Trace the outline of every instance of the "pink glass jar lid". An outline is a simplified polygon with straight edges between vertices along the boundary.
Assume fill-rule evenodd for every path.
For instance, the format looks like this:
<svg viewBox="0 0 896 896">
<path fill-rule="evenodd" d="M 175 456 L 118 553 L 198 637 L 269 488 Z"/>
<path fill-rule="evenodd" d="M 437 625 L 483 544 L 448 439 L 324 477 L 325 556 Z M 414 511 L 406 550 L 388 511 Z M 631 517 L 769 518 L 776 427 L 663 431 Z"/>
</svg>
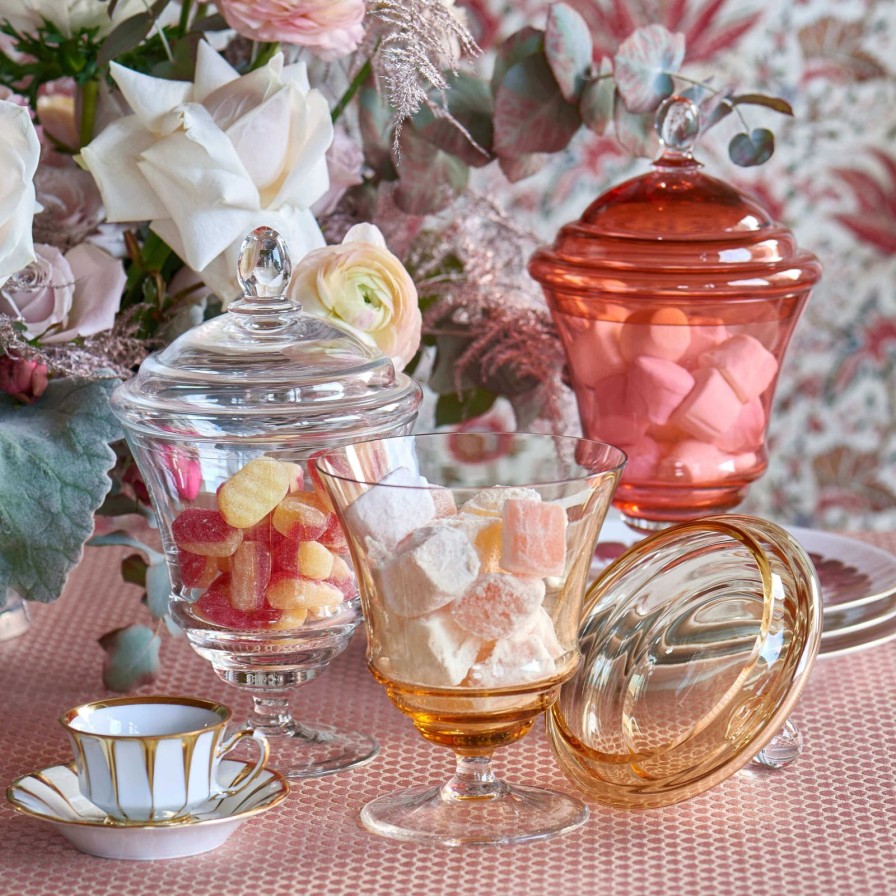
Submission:
<svg viewBox="0 0 896 896">
<path fill-rule="evenodd" d="M 637 543 L 602 572 L 588 589 L 578 638 L 583 660 L 575 676 L 562 686 L 560 697 L 548 713 L 548 731 L 553 750 L 565 774 L 595 801 L 626 808 L 662 807 L 703 793 L 746 765 L 781 730 L 806 683 L 820 644 L 822 621 L 820 590 L 814 567 L 804 550 L 783 528 L 759 518 L 729 514 L 673 526 Z"/>
<path fill-rule="evenodd" d="M 246 295 L 229 306 L 227 312 L 186 332 L 165 349 L 146 358 L 135 377 L 114 391 L 112 409 L 131 430 L 168 437 L 177 432 L 224 441 L 256 440 L 376 438 L 413 419 L 421 399 L 421 388 L 412 378 L 396 370 L 391 360 L 347 331 L 301 311 L 301 306 L 284 295 L 292 269 L 282 238 L 269 228 L 259 228 L 247 237 L 240 254 L 240 281 Z"/>
<path fill-rule="evenodd" d="M 815 256 L 798 248 L 792 232 L 774 220 L 760 202 L 726 182 L 705 174 L 691 152 L 700 128 L 696 106 L 684 97 L 672 97 L 663 105 L 656 120 L 663 152 L 650 171 L 612 188 L 591 203 L 579 220 L 563 226 L 552 247 L 536 251 L 529 265 L 530 274 L 546 288 L 569 294 L 585 294 L 598 289 L 605 297 L 700 298 L 737 300 L 760 292 L 766 298 L 806 291 L 821 277 L 821 267 Z"/>
</svg>

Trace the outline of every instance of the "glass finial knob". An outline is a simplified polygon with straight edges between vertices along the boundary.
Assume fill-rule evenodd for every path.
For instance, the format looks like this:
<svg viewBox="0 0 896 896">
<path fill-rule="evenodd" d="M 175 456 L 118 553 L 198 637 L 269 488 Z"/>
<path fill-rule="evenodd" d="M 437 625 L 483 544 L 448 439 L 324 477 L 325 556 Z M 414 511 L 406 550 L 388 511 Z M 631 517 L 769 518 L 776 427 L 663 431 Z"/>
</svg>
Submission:
<svg viewBox="0 0 896 896">
<path fill-rule="evenodd" d="M 656 132 L 665 151 L 680 156 L 690 156 L 700 132 L 700 114 L 697 105 L 687 97 L 674 95 L 662 102 L 657 111 L 655 121 Z"/>
<path fill-rule="evenodd" d="M 246 298 L 252 299 L 282 296 L 286 291 L 292 272 L 292 268 L 285 242 L 278 232 L 263 225 L 248 234 L 241 245 L 238 258 L 238 280 Z"/>
</svg>

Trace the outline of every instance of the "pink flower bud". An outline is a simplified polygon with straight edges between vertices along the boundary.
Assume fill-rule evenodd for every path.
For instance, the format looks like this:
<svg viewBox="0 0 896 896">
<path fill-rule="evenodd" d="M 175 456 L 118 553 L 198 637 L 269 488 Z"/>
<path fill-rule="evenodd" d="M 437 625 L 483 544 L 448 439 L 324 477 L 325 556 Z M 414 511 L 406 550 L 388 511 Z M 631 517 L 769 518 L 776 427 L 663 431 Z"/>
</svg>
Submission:
<svg viewBox="0 0 896 896">
<path fill-rule="evenodd" d="M 24 403 L 30 403 L 42 395 L 48 384 L 48 373 L 46 365 L 33 361 L 13 358 L 5 354 L 0 359 L 0 390 Z"/>
</svg>

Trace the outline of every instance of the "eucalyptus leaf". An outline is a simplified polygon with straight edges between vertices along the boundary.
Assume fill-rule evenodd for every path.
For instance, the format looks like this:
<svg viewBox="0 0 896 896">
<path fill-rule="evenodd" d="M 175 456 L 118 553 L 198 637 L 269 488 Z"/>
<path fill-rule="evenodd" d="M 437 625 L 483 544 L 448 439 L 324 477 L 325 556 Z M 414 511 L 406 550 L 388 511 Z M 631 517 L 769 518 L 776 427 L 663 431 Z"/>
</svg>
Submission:
<svg viewBox="0 0 896 896">
<path fill-rule="evenodd" d="M 399 183 L 395 193 L 395 202 L 405 213 L 421 215 L 437 212 L 447 207 L 466 187 L 469 177 L 469 167 L 456 157 L 440 150 L 421 137 L 412 124 L 407 123 L 402 129 L 400 142 L 401 161 L 398 167 Z"/>
<path fill-rule="evenodd" d="M 459 397 L 455 392 L 439 396 L 435 410 L 435 422 L 437 426 L 457 425 L 487 412 L 493 405 L 498 396 L 483 389 L 477 388 L 464 393 Z"/>
<path fill-rule="evenodd" d="M 586 82 L 579 101 L 579 110 L 584 123 L 590 130 L 600 135 L 604 134 L 608 126 L 613 120 L 615 94 L 615 86 L 612 74 L 612 62 L 606 57 L 602 60 L 596 75 Z"/>
<path fill-rule="evenodd" d="M 147 606 L 152 617 L 157 620 L 165 617 L 168 612 L 168 604 L 171 591 L 171 584 L 168 571 L 167 563 L 163 560 L 152 564 L 146 569 L 146 584 Z"/>
<path fill-rule="evenodd" d="M 563 96 L 566 101 L 572 103 L 577 102 L 582 92 L 592 60 L 593 47 L 588 26 L 583 17 L 576 11 L 561 2 L 550 6 L 545 34 L 545 55 Z"/>
<path fill-rule="evenodd" d="M 496 95 L 494 120 L 495 132 L 494 148 L 499 155 L 511 156 L 539 152 L 555 152 L 564 148 L 581 125 L 581 119 L 576 106 L 565 101 L 544 56 L 529 56 L 509 69 Z"/>
<path fill-rule="evenodd" d="M 122 21 L 111 31 L 103 42 L 98 53 L 97 60 L 100 65 L 107 65 L 117 58 L 137 48 L 148 36 L 155 22 L 155 17 L 147 12 L 141 12 Z"/>
<path fill-rule="evenodd" d="M 746 104 L 762 106 L 783 114 L 790 116 L 795 115 L 791 106 L 784 98 L 767 96 L 767 95 L 751 93 L 747 94 L 735 95 L 728 98 L 728 102 L 734 105 L 742 105 Z"/>
<path fill-rule="evenodd" d="M 542 170 L 547 160 L 547 155 L 542 153 L 534 153 L 510 157 L 504 156 L 499 157 L 499 167 L 509 182 L 516 183 L 537 173 Z"/>
<path fill-rule="evenodd" d="M 734 163 L 742 167 L 751 167 L 761 165 L 773 155 L 774 149 L 774 134 L 768 129 L 761 128 L 752 130 L 749 134 L 745 132 L 736 135 L 729 144 L 729 156 Z"/>
<path fill-rule="evenodd" d="M 103 669 L 103 683 L 109 689 L 118 692 L 126 692 L 153 680 L 159 669 L 159 658 L 160 638 L 150 629 L 143 625 L 133 625 L 112 631 L 99 638 L 99 642 L 106 654 Z"/>
<path fill-rule="evenodd" d="M 122 579 L 126 582 L 144 588 L 146 587 L 146 576 L 148 565 L 141 555 L 134 554 L 127 557 L 122 561 L 121 568 Z"/>
<path fill-rule="evenodd" d="M 87 543 L 91 546 L 129 546 L 142 552 L 150 564 L 158 563 L 164 560 L 164 555 L 125 530 L 117 530 L 112 532 L 92 537 Z"/>
<path fill-rule="evenodd" d="M 6 395 L 0 396 L 0 593 L 12 586 L 27 599 L 49 603 L 60 595 L 70 570 L 81 560 L 84 543 L 93 531 L 93 517 L 111 487 L 108 472 L 115 464 L 115 454 L 109 443 L 121 437 L 121 431 L 109 407 L 109 396 L 117 381 L 111 380 L 90 381 L 76 378 L 52 379 L 40 401 L 22 407 Z"/>
<path fill-rule="evenodd" d="M 529 56 L 543 54 L 545 35 L 543 31 L 532 27 L 526 26 L 506 39 L 497 49 L 491 84 L 492 92 L 495 96 L 508 71 L 515 65 Z"/>
<path fill-rule="evenodd" d="M 654 24 L 635 30 L 620 46 L 614 58 L 614 69 L 616 84 L 623 101 L 629 111 L 636 114 L 654 110 L 662 100 L 673 93 L 673 82 L 671 76 L 682 64 L 685 51 L 685 39 L 683 34 L 670 32 L 661 25 Z"/>
<path fill-rule="evenodd" d="M 653 112 L 636 114 L 628 110 L 625 104 L 617 94 L 614 104 L 614 122 L 616 137 L 618 141 L 628 152 L 637 157 L 655 158 L 660 148 L 655 126 L 655 117 Z"/>
</svg>

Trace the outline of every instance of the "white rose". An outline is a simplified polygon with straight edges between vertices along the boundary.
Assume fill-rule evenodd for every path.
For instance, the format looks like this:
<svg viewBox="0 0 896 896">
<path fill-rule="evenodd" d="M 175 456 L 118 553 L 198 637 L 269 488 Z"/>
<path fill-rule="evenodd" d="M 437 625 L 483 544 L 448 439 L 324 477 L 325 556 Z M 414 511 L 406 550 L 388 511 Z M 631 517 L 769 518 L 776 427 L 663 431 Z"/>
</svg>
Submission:
<svg viewBox="0 0 896 896">
<path fill-rule="evenodd" d="M 114 222 L 150 220 L 152 228 L 226 303 L 240 294 L 236 273 L 237 252 L 245 235 L 260 225 L 271 226 L 283 236 L 294 259 L 325 242 L 309 207 L 328 190 L 325 155 L 333 134 L 328 105 L 320 92 L 310 89 L 304 64 L 284 66 L 282 52 L 275 55 L 267 65 L 242 77 L 205 42 L 199 43 L 194 83 L 170 81 L 140 74 L 112 63 L 112 75 L 134 113 L 112 123 L 82 151 L 82 160 L 95 177 L 103 197 L 107 219 Z"/>
<path fill-rule="evenodd" d="M 25 325 L 25 333 L 29 339 L 39 339 L 44 343 L 63 343 L 80 336 L 85 337 L 110 329 L 113 325 L 126 279 L 122 263 L 95 246 L 85 243 L 70 249 L 65 255 L 53 246 L 37 244 L 35 260 L 0 289 L 0 311 Z"/>
<path fill-rule="evenodd" d="M 14 103 L 3 100 L 0 104 L 0 284 L 35 259 L 31 231 L 34 216 L 39 207 L 36 202 L 33 180 L 40 154 L 39 141 L 28 110 Z"/>
<path fill-rule="evenodd" d="M 64 36 L 70 37 L 82 28 L 99 28 L 101 34 L 108 33 L 115 24 L 146 10 L 146 3 L 142 0 L 120 0 L 111 19 L 108 13 L 108 0 L 0 0 L 0 21 L 6 20 L 20 32 L 32 32 L 46 20 L 56 26 Z"/>
</svg>

